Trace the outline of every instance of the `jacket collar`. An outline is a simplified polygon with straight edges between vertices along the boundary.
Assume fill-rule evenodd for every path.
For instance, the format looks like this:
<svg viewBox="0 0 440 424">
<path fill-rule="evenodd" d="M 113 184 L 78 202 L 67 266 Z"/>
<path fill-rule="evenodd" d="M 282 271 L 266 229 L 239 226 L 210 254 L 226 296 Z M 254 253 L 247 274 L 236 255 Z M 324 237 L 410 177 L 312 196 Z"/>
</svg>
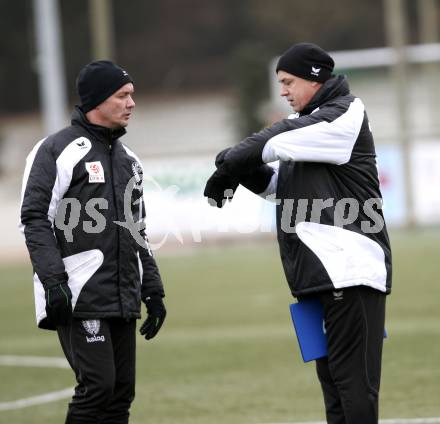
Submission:
<svg viewBox="0 0 440 424">
<path fill-rule="evenodd" d="M 83 128 L 88 132 L 95 138 L 100 141 L 104 142 L 107 144 L 112 144 L 116 140 L 124 135 L 126 132 L 125 128 L 119 128 L 115 130 L 101 126 L 90 123 L 84 113 L 79 106 L 75 106 L 73 113 L 72 112 L 71 124 L 75 126 L 79 126 Z"/>
<path fill-rule="evenodd" d="M 318 107 L 320 107 L 324 103 L 334 98 L 339 96 L 343 96 L 349 94 L 349 87 L 347 79 L 344 75 L 336 75 L 331 78 L 324 83 L 311 100 L 301 112 L 301 115 L 307 115 L 309 114 Z"/>
</svg>

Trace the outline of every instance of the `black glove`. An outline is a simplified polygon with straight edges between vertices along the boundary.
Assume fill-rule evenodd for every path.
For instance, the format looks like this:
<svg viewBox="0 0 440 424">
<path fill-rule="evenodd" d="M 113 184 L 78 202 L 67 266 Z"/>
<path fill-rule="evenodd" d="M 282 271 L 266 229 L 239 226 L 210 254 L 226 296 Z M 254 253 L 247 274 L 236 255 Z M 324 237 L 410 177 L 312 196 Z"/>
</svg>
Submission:
<svg viewBox="0 0 440 424">
<path fill-rule="evenodd" d="M 221 171 L 221 169 L 217 169 L 208 180 L 205 187 L 204 192 L 204 196 L 208 198 L 208 201 L 211 206 L 216 206 L 219 208 L 223 207 L 227 199 L 228 200 L 232 200 L 234 194 L 239 184 L 239 180 L 226 174 Z"/>
<path fill-rule="evenodd" d="M 68 277 L 66 273 L 51 277 L 43 282 L 43 286 L 45 290 L 46 308 L 47 318 L 54 326 L 65 325 L 71 322 L 72 316 L 72 302 L 71 304 L 72 295 L 71 291 L 67 283 Z"/>
<path fill-rule="evenodd" d="M 215 164 L 217 169 L 223 164 L 227 153 L 233 148 L 231 147 L 229 147 L 219 152 L 216 157 Z"/>
<path fill-rule="evenodd" d="M 271 179 L 274 172 L 273 168 L 267 165 L 262 165 L 250 174 L 244 175 L 240 175 L 240 178 L 235 178 L 239 183 L 254 193 L 258 194 L 264 191 L 267 187 Z M 227 154 L 233 147 L 230 147 L 223 150 L 217 154 L 215 162 L 216 167 L 219 168 L 224 164 L 225 158 Z"/>
<path fill-rule="evenodd" d="M 146 298 L 144 302 L 146 306 L 148 315 L 146 319 L 140 328 L 140 334 L 144 336 L 146 340 L 152 339 L 157 334 L 161 327 L 165 319 L 166 315 L 166 310 L 161 295 L 153 295 Z"/>
</svg>

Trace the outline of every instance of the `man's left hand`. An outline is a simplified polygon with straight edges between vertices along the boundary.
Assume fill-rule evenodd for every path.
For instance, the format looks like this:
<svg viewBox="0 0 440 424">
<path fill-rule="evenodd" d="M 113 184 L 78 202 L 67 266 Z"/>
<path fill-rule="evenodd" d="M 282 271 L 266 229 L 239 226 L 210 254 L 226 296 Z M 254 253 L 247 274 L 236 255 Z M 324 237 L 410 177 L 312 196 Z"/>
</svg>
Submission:
<svg viewBox="0 0 440 424">
<path fill-rule="evenodd" d="M 146 298 L 144 302 L 146 306 L 148 315 L 146 319 L 140 328 L 140 334 L 144 336 L 146 340 L 152 339 L 157 334 L 161 327 L 165 319 L 166 315 L 166 309 L 161 296 L 157 295 L 153 295 Z"/>
</svg>

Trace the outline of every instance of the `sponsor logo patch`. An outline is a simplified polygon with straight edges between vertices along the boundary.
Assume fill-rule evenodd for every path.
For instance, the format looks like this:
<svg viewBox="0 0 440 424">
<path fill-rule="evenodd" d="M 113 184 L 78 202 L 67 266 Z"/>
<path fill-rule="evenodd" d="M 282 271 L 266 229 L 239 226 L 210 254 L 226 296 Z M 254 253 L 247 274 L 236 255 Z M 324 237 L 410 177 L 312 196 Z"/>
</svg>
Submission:
<svg viewBox="0 0 440 424">
<path fill-rule="evenodd" d="M 136 183 L 135 186 L 136 189 L 140 190 L 142 189 L 142 185 L 143 173 L 141 165 L 137 162 L 133 162 L 132 165 L 132 171 L 135 178 Z"/>
<path fill-rule="evenodd" d="M 104 171 L 102 165 L 100 161 L 95 161 L 97 162 L 86 162 L 85 165 L 87 171 L 89 175 L 89 183 L 103 183 L 105 182 Z"/>
</svg>

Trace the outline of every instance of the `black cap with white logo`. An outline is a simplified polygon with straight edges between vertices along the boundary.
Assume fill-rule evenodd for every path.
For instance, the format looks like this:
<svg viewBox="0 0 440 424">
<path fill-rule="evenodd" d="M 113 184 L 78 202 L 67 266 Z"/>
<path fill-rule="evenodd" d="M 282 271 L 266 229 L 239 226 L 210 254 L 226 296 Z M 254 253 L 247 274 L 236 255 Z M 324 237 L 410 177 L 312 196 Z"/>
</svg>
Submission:
<svg viewBox="0 0 440 424">
<path fill-rule="evenodd" d="M 119 66 L 110 61 L 104 60 L 92 62 L 85 66 L 79 73 L 76 83 L 77 92 L 81 100 L 81 108 L 85 114 L 93 109 L 104 101 L 124 85 L 133 81 L 129 74 Z"/>
<path fill-rule="evenodd" d="M 292 46 L 279 58 L 276 68 L 276 72 L 281 70 L 301 78 L 322 83 L 326 81 L 332 76 L 332 72 L 334 68 L 334 62 L 330 55 L 317 45 L 310 43 L 300 43 Z"/>
</svg>

